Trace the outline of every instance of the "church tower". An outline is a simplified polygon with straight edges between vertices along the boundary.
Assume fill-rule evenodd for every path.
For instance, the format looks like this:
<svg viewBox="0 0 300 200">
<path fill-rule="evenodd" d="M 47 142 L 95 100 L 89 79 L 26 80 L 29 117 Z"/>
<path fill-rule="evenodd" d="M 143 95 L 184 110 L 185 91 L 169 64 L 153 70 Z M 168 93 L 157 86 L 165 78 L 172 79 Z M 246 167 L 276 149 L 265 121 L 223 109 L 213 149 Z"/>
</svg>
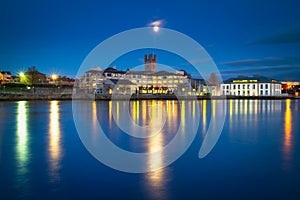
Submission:
<svg viewBox="0 0 300 200">
<path fill-rule="evenodd" d="M 151 54 L 147 55 L 144 55 L 144 70 L 147 72 L 151 72 L 155 73 L 156 71 L 156 57 L 155 53 L 154 56 Z"/>
</svg>

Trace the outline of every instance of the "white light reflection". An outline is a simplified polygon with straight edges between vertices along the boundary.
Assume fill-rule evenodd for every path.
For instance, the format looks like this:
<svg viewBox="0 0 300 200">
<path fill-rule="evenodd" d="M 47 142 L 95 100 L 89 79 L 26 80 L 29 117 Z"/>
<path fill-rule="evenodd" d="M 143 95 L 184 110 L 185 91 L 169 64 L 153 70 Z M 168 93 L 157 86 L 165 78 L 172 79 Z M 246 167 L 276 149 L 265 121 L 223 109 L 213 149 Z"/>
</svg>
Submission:
<svg viewBox="0 0 300 200">
<path fill-rule="evenodd" d="M 50 173 L 51 179 L 55 181 L 59 180 L 59 174 L 58 172 L 61 167 L 60 161 L 62 152 L 61 151 L 61 146 L 60 142 L 61 138 L 60 125 L 59 106 L 58 101 L 51 101 L 50 104 L 50 112 L 49 135 L 49 145 L 48 149 L 49 155 Z"/>
<path fill-rule="evenodd" d="M 20 101 L 18 102 L 17 115 L 17 146 L 16 144 L 17 157 L 19 173 L 20 175 L 26 173 L 27 171 L 27 165 L 29 157 L 28 142 L 28 113 L 27 102 L 25 101 Z"/>
</svg>

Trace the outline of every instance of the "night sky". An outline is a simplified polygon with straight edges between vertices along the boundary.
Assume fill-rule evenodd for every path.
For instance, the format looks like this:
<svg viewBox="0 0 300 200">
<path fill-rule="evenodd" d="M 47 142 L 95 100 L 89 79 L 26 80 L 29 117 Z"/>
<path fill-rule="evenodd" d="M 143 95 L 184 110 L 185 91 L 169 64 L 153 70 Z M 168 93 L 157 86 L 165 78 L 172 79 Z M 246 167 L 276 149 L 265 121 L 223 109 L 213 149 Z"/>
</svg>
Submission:
<svg viewBox="0 0 300 200">
<path fill-rule="evenodd" d="M 83 1 L 68 1 L 56 0 L 48 1 L 38 0 L 34 1 L 30 0 L 0 1 L 0 70 L 8 70 L 15 74 L 26 69 L 31 66 L 36 66 L 38 70 L 48 75 L 55 73 L 74 77 L 81 64 L 90 51 L 102 41 L 120 32 L 135 28 L 144 27 L 155 20 L 162 20 L 163 27 L 179 31 L 191 37 L 203 46 L 213 59 L 223 75 L 223 79 L 240 75 L 248 75 L 259 74 L 282 80 L 300 80 L 300 1 L 296 0 L 218 0 L 200 0 L 164 1 L 160 0 L 142 1 L 115 1 L 111 0 Z M 116 62 L 117 68 L 123 69 L 143 63 L 143 52 L 136 54 L 128 59 L 128 63 Z M 158 55 L 159 62 L 168 64 L 168 56 Z M 178 63 L 178 68 L 186 68 Z"/>
</svg>

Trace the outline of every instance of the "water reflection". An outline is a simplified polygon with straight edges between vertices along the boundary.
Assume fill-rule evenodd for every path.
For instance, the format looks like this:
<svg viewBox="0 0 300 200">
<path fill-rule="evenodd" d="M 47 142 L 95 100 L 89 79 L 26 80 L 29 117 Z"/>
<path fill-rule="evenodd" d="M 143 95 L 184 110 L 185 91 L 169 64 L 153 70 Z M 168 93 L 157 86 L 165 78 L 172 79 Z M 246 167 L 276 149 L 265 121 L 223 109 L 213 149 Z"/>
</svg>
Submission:
<svg viewBox="0 0 300 200">
<path fill-rule="evenodd" d="M 50 104 L 50 109 L 49 114 L 50 112 L 49 132 L 49 145 L 48 149 L 49 153 L 50 173 L 51 178 L 54 182 L 55 181 L 59 180 L 59 174 L 58 172 L 61 167 L 61 163 L 60 163 L 62 151 L 61 153 L 61 146 L 60 142 L 61 138 L 60 125 L 59 106 L 58 101 L 51 101 Z"/>
<path fill-rule="evenodd" d="M 207 110 L 207 102 L 208 101 L 205 100 L 201 101 L 202 105 L 202 132 L 204 136 L 206 133 L 206 129 L 207 123 L 206 125 Z"/>
<path fill-rule="evenodd" d="M 17 138 L 16 153 L 18 165 L 18 174 L 21 175 L 25 174 L 28 171 L 27 166 L 29 158 L 28 136 L 28 109 L 27 102 L 25 101 L 20 101 L 18 102 L 17 113 Z"/>
<path fill-rule="evenodd" d="M 290 106 L 291 106 L 291 101 L 292 100 L 288 99 L 286 101 L 285 115 L 284 120 L 285 124 L 284 131 L 284 136 L 283 151 L 284 161 L 285 159 L 284 167 L 285 169 L 289 169 L 291 166 L 291 162 L 290 164 L 291 159 L 292 147 L 292 114 Z"/>
<path fill-rule="evenodd" d="M 163 165 L 164 159 L 164 155 L 162 151 L 166 139 L 164 133 L 161 131 L 154 136 L 148 138 L 147 147 L 147 152 L 150 152 L 147 164 L 149 169 L 159 168 Z M 147 186 L 145 187 L 149 189 L 149 195 L 151 195 L 152 199 L 165 199 L 167 194 L 166 193 L 165 185 L 166 169 L 160 169 L 155 171 L 147 173 L 146 174 Z M 158 110 L 152 105 L 156 103 L 152 100 L 150 109 L 142 107 L 143 112 L 142 115 L 145 116 L 149 116 L 149 119 L 155 119 L 154 117 L 157 115 L 162 115 L 162 113 L 155 113 L 164 111 L 162 109 Z M 172 111 L 172 105 L 170 101 L 167 101 L 165 107 L 166 105 L 168 113 Z M 147 124 L 146 120 L 143 116 L 143 124 Z M 167 118 L 170 119 L 172 115 L 168 115 Z M 152 128 L 152 131 L 156 131 L 155 128 Z"/>
</svg>

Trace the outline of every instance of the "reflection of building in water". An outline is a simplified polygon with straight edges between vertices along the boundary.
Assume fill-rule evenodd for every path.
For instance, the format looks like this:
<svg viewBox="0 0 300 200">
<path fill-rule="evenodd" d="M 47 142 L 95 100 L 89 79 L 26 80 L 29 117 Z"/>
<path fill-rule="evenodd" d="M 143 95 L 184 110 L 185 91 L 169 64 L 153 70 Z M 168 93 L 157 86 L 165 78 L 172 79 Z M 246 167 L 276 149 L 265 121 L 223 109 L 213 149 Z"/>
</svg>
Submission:
<svg viewBox="0 0 300 200">
<path fill-rule="evenodd" d="M 52 179 L 58 179 L 58 170 L 60 169 L 60 165 L 61 155 L 62 154 L 60 140 L 61 140 L 59 112 L 59 106 L 58 101 L 51 101 L 50 104 L 50 113 L 49 134 L 49 145 L 48 149 L 49 153 L 50 175 Z"/>
<path fill-rule="evenodd" d="M 17 142 L 16 149 L 19 173 L 20 175 L 26 173 L 27 169 L 27 165 L 29 157 L 28 140 L 28 113 L 27 102 L 25 101 L 20 101 L 18 102 L 17 115 Z"/>
<path fill-rule="evenodd" d="M 220 87 L 221 95 L 242 96 L 276 96 L 281 95 L 281 83 L 276 80 L 269 78 L 261 76 L 248 77 L 244 76 L 243 77 L 233 78 L 229 79 L 223 83 L 220 84 Z"/>
<path fill-rule="evenodd" d="M 152 168 L 152 169 L 159 168 L 162 166 L 165 158 L 164 157 L 163 151 L 165 139 L 165 135 L 160 131 L 160 132 L 153 136 L 148 138 L 147 148 L 147 152 L 151 153 L 149 155 L 147 164 L 149 169 Z M 166 170 L 164 169 L 160 169 L 155 171 L 144 174 L 147 181 L 147 190 L 148 190 L 150 194 L 152 199 L 165 199 L 166 195 L 165 187 L 166 175 Z M 151 104 L 152 104 L 151 109 L 143 109 L 141 110 L 146 110 L 144 115 L 149 116 L 150 121 L 156 115 L 161 115 L 161 113 L 154 113 L 157 112 L 163 112 L 163 109 L 157 110 L 156 110 L 154 105 L 155 101 L 152 101 Z M 172 105 L 171 102 L 167 102 L 170 104 L 165 106 L 169 109 L 169 105 L 171 105 Z M 158 129 L 155 127 L 153 127 L 153 131 L 155 131 Z M 145 121 L 142 123 L 147 124 Z M 143 118 L 144 121 L 147 118 Z"/>
<path fill-rule="evenodd" d="M 292 146 L 292 112 L 290 107 L 291 103 L 291 100 L 289 99 L 286 100 L 286 105 L 284 125 L 285 125 L 284 129 L 284 142 L 283 147 L 284 159 L 286 162 L 286 166 L 284 166 L 290 168 L 290 164 L 289 161 L 291 160 Z"/>
</svg>

